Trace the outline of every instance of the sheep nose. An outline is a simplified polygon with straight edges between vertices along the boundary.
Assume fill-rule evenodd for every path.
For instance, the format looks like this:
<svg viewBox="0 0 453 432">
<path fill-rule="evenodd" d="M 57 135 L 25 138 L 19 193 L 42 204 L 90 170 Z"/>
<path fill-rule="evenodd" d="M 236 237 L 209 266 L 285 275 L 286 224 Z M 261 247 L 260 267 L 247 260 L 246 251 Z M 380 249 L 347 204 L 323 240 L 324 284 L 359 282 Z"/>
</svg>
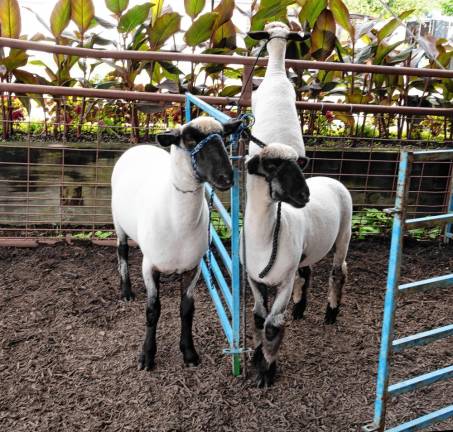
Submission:
<svg viewBox="0 0 453 432">
<path fill-rule="evenodd" d="M 231 185 L 233 182 L 233 177 L 231 173 L 231 175 L 221 174 L 219 176 L 219 181 L 223 184 L 227 185 Z"/>
<path fill-rule="evenodd" d="M 304 202 L 307 203 L 309 202 L 309 198 L 310 196 L 309 192 L 307 192 L 303 190 L 301 190 L 298 195 L 299 195 L 299 199 Z"/>
</svg>

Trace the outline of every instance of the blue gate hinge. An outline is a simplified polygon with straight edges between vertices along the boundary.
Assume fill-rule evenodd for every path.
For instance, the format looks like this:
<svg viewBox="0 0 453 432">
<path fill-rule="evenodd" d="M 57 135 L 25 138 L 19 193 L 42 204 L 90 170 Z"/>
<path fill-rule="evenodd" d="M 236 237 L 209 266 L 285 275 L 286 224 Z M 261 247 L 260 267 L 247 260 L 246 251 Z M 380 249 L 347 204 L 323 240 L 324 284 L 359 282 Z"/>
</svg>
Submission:
<svg viewBox="0 0 453 432">
<path fill-rule="evenodd" d="M 253 350 L 249 348 L 225 348 L 224 350 L 223 348 L 223 353 L 227 355 L 234 355 L 246 353 L 254 351 Z"/>
<path fill-rule="evenodd" d="M 383 209 L 383 212 L 387 214 L 392 214 L 401 213 L 401 210 L 394 207 L 392 208 L 387 208 Z"/>
<path fill-rule="evenodd" d="M 361 432 L 377 432 L 379 429 L 378 425 L 377 425 L 374 423 L 369 423 L 371 424 L 364 425 L 361 430 L 363 431 Z"/>
</svg>

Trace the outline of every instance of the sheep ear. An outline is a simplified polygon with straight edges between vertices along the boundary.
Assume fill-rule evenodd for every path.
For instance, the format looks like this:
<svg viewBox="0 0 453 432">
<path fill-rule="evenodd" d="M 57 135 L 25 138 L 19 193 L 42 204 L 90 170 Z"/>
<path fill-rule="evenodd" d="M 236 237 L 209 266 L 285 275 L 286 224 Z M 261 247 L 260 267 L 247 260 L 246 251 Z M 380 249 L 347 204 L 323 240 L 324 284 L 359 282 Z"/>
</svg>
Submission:
<svg viewBox="0 0 453 432">
<path fill-rule="evenodd" d="M 237 129 L 241 126 L 242 122 L 242 120 L 236 119 L 232 119 L 227 122 L 223 124 L 224 135 L 228 135 L 237 131 Z"/>
<path fill-rule="evenodd" d="M 248 32 L 247 35 L 251 38 L 255 40 L 259 40 L 268 39 L 270 38 L 270 36 L 269 32 L 265 31 L 251 31 L 253 32 Z"/>
<path fill-rule="evenodd" d="M 157 135 L 157 140 L 159 144 L 163 147 L 167 147 L 173 144 L 177 145 L 178 144 L 179 144 L 181 138 L 181 134 L 180 129 L 172 129 L 174 130 L 166 131 L 165 133 Z"/>
<path fill-rule="evenodd" d="M 290 32 L 287 37 L 288 40 L 292 41 L 296 41 L 301 42 L 310 38 L 311 37 L 310 33 L 292 32 Z"/>
<path fill-rule="evenodd" d="M 256 155 L 250 159 L 247 160 L 246 165 L 248 173 L 252 175 L 258 175 L 260 174 L 259 170 L 260 166 L 260 159 L 259 155 Z"/>
<path fill-rule="evenodd" d="M 310 158 L 306 157 L 307 156 L 303 156 L 298 158 L 297 163 L 301 170 L 303 171 L 308 165 L 310 161 Z"/>
</svg>

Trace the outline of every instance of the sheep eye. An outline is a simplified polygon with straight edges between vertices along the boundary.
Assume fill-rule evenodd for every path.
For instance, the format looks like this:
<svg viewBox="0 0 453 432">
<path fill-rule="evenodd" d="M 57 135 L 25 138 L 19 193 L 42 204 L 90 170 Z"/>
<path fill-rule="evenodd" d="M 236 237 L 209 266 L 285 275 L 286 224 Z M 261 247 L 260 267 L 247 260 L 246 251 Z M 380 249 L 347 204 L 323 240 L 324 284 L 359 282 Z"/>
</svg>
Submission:
<svg viewBox="0 0 453 432">
<path fill-rule="evenodd" d="M 264 167 L 267 171 L 271 172 L 276 170 L 277 169 L 279 164 L 277 162 L 273 161 L 265 161 L 264 163 Z"/>
</svg>

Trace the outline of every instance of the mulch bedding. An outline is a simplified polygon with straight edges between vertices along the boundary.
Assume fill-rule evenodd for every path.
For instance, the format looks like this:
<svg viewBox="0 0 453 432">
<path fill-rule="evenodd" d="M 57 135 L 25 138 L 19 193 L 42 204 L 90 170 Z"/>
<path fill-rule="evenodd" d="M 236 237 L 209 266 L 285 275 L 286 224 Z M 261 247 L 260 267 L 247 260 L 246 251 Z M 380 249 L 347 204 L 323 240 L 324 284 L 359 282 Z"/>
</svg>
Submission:
<svg viewBox="0 0 453 432">
<path fill-rule="evenodd" d="M 221 353 L 226 344 L 211 301 L 202 281 L 198 283 L 194 337 L 202 362 L 198 368 L 185 368 L 179 350 L 179 284 L 169 279 L 161 288 L 162 313 L 159 324 L 157 366 L 152 372 L 137 371 L 136 360 L 143 339 L 145 297 L 140 272 L 141 253 L 135 248 L 131 253 L 131 277 L 138 299 L 128 303 L 119 300 L 115 248 L 75 245 L 42 246 L 36 249 L 0 248 L 0 431 L 7 431 L 358 431 L 372 416 L 388 251 L 389 243 L 379 240 L 352 242 L 348 260 L 350 276 L 345 290 L 344 303 L 337 325 L 327 326 L 323 324 L 330 256 L 315 267 L 313 284 L 305 319 L 295 322 L 288 319 L 285 339 L 280 353 L 279 374 L 275 385 L 267 389 L 255 388 L 253 371 L 249 368 L 245 378 L 232 378 L 228 358 Z M 447 324 L 453 315 L 453 292 L 443 289 L 400 300 L 398 312 L 398 336 L 404 335 Z M 453 268 L 453 248 L 436 243 L 412 243 L 405 248 L 402 271 L 403 282 L 451 272 Z M 453 388 L 450 380 L 395 398 L 388 413 L 388 425 L 446 406 L 453 401 Z M 409 349 L 395 357 L 392 379 L 402 379 L 452 364 L 453 346 L 451 338 L 420 348 Z M 453 430 L 453 418 L 430 429 L 440 431 Z M 248 318 L 251 324 L 251 299 Z M 252 332 L 249 327 L 249 346 Z"/>
</svg>

